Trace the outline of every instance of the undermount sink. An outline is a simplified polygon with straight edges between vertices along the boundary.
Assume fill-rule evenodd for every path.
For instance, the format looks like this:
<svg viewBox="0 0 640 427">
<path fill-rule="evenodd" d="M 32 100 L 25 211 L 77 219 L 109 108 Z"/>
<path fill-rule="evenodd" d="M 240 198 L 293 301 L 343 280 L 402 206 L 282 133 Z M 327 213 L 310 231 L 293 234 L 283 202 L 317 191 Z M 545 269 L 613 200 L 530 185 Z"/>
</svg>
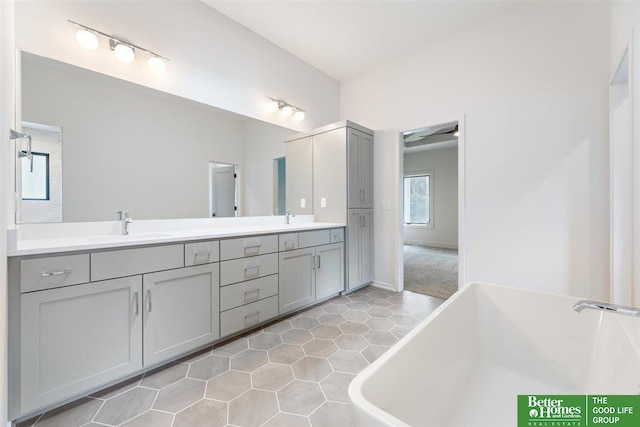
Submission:
<svg viewBox="0 0 640 427">
<path fill-rule="evenodd" d="M 140 234 L 118 235 L 113 235 L 91 236 L 87 237 L 87 240 L 94 242 L 99 242 L 103 243 L 108 242 L 118 242 L 135 240 L 158 239 L 164 238 L 171 237 L 171 234 L 165 233 L 142 233 Z"/>
</svg>

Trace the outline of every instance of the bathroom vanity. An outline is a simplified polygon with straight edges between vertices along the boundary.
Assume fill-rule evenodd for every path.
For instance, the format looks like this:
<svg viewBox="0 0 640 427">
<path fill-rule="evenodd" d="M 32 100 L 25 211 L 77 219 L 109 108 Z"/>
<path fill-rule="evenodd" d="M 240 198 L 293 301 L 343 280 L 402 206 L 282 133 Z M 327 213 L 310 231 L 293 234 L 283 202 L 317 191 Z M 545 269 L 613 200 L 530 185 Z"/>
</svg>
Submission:
<svg viewBox="0 0 640 427">
<path fill-rule="evenodd" d="M 303 223 L 262 225 L 125 236 L 118 235 L 39 240 L 21 245 L 11 251 L 9 261 L 10 382 L 9 403 L 12 420 L 87 393 L 175 359 L 269 321 L 345 291 L 344 223 Z"/>
</svg>

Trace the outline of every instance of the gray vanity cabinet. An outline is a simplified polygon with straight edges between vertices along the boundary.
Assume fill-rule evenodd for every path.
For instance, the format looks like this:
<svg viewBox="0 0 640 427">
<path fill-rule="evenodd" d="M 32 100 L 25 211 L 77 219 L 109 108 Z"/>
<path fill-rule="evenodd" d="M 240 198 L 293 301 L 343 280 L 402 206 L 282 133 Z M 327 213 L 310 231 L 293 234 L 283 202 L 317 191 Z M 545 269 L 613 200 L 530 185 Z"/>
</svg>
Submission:
<svg viewBox="0 0 640 427">
<path fill-rule="evenodd" d="M 343 243 L 334 243 L 332 244 L 320 246 L 316 248 L 316 299 L 319 300 L 344 291 L 344 258 L 344 247 Z"/>
<path fill-rule="evenodd" d="M 142 279 L 140 275 L 124 278 L 22 294 L 20 299 L 21 317 L 20 350 L 21 355 L 20 372 L 20 412 L 25 413 L 45 406 L 142 369 Z"/>
<path fill-rule="evenodd" d="M 347 290 L 352 290 L 371 282 L 373 279 L 373 252 L 372 248 L 373 242 L 373 221 L 371 209 L 349 209 L 348 213 L 347 234 L 348 232 L 347 243 L 348 259 L 347 272 Z"/>
<path fill-rule="evenodd" d="M 301 249 L 287 250 L 279 253 L 279 272 L 280 276 L 279 291 L 279 313 L 283 314 L 337 294 L 345 290 L 344 285 L 344 229 L 340 229 L 300 232 L 295 240 Z"/>
<path fill-rule="evenodd" d="M 143 275 L 144 307 L 142 311 L 144 318 L 144 366 L 150 366 L 169 359 L 212 342 L 219 338 L 219 264 L 213 263 Z"/>
<path fill-rule="evenodd" d="M 283 252 L 279 254 L 279 313 L 282 314 L 310 304 L 316 300 L 315 253 L 315 247 L 294 250 Z"/>
</svg>

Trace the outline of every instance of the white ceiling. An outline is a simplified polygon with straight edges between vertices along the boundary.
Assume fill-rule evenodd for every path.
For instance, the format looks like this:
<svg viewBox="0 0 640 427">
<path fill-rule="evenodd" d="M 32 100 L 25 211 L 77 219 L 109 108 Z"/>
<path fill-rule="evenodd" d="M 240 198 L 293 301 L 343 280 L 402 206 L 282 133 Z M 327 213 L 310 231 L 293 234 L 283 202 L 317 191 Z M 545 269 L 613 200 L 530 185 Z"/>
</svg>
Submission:
<svg viewBox="0 0 640 427">
<path fill-rule="evenodd" d="M 396 0 L 323 1 L 297 0 L 274 1 L 270 0 L 202 0 L 207 4 L 263 37 L 336 79 L 342 81 L 458 31 L 463 28 L 496 15 L 514 6 L 513 2 L 464 1 Z"/>
</svg>

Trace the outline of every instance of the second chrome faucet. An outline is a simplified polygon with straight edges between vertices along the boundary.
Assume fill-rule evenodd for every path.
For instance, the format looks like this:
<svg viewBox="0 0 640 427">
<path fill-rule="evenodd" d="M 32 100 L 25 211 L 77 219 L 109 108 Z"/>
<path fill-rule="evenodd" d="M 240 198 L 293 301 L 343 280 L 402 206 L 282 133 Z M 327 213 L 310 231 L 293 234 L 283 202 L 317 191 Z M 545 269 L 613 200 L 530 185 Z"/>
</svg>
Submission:
<svg viewBox="0 0 640 427">
<path fill-rule="evenodd" d="M 129 235 L 129 225 L 134 221 L 130 218 L 130 214 L 129 211 L 125 210 L 121 210 L 116 212 L 115 220 L 117 221 L 121 221 L 122 225 L 122 230 L 121 234 L 124 235 Z"/>
</svg>

